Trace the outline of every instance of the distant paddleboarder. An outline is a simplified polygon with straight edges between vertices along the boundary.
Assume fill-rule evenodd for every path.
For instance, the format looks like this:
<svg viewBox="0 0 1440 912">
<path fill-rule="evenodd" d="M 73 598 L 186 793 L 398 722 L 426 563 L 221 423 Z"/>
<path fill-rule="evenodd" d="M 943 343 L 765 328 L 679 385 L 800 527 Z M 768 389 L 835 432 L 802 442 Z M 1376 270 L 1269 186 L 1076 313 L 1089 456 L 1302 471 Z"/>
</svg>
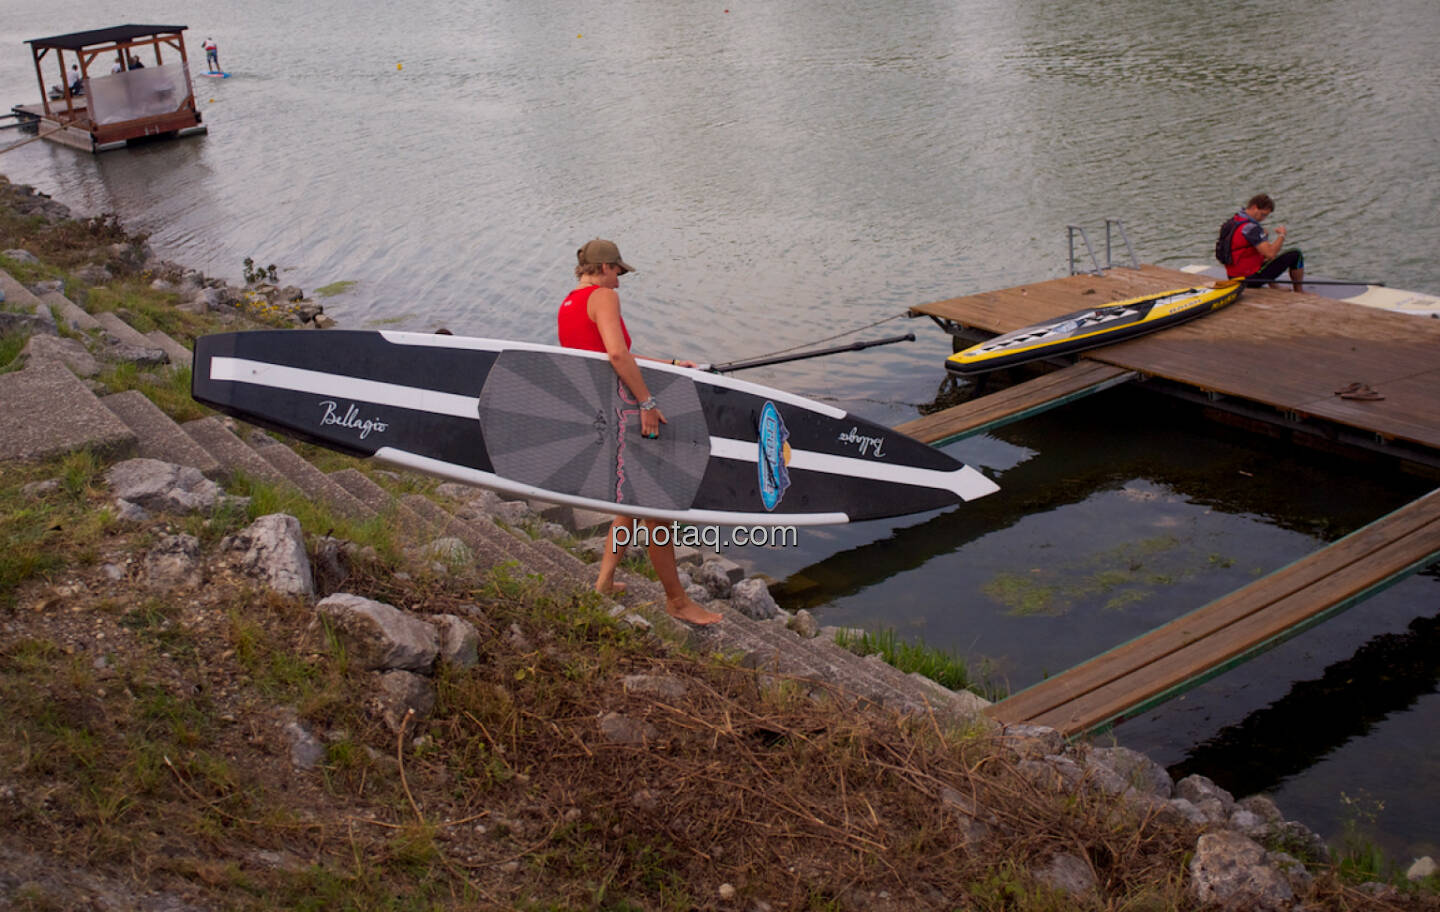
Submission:
<svg viewBox="0 0 1440 912">
<path fill-rule="evenodd" d="M 218 45 L 213 38 L 207 36 L 202 45 L 206 54 L 207 71 L 214 73 L 221 72 L 218 60 Z"/>
</svg>

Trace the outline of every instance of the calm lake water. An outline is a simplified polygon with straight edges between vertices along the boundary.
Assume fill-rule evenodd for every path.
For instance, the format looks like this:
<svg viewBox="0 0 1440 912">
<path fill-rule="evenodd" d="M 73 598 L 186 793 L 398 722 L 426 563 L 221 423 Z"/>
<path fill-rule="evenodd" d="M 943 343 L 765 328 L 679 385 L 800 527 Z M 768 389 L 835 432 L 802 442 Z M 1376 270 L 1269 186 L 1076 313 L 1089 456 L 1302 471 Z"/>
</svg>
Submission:
<svg viewBox="0 0 1440 912">
<path fill-rule="evenodd" d="M 1218 223 L 1255 191 L 1269 191 L 1313 270 L 1440 293 L 1440 177 L 1434 151 L 1440 128 L 1440 3 L 1413 0 L 1376 5 L 1292 0 L 1217 9 L 1126 0 L 1105 5 L 973 0 L 892 5 L 878 0 L 556 3 L 223 2 L 94 4 L 62 11 L 41 0 L 8 0 L 0 32 L 0 101 L 34 101 L 39 92 L 25 39 L 131 21 L 187 23 L 191 56 L 213 34 L 230 80 L 196 80 L 210 136 L 97 156 L 37 142 L 0 157 L 0 174 L 40 187 L 83 213 L 116 212 L 170 258 L 237 281 L 247 255 L 308 290 L 343 280 L 356 285 L 324 304 L 347 327 L 384 326 L 552 342 L 554 305 L 570 287 L 573 250 L 591 236 L 613 237 L 639 271 L 621 289 L 637 351 L 724 362 L 860 330 L 854 338 L 914 329 L 918 343 L 750 372 L 748 378 L 820 397 L 887 424 L 909 419 L 944 390 L 948 340 L 929 324 L 892 319 L 908 305 L 1065 274 L 1065 225 L 1083 224 L 1100 245 L 1106 216 L 1123 218 L 1141 261 L 1178 266 L 1207 259 Z M 1202 425 L 1181 407 L 1121 390 L 950 448 L 999 479 L 1003 492 L 960 511 L 802 533 L 800 548 L 735 555 L 785 583 L 786 603 L 813 607 L 824 622 L 887 627 L 981 661 L 1015 690 L 1218 597 L 1407 502 L 1428 485 Z M 1440 851 L 1436 829 L 1440 579 L 1421 575 L 1115 732 L 1120 741 L 1244 792 L 1269 791 L 1285 811 L 1336 839 L 1347 819 L 1376 816 L 1370 831 L 1397 859 Z"/>
</svg>

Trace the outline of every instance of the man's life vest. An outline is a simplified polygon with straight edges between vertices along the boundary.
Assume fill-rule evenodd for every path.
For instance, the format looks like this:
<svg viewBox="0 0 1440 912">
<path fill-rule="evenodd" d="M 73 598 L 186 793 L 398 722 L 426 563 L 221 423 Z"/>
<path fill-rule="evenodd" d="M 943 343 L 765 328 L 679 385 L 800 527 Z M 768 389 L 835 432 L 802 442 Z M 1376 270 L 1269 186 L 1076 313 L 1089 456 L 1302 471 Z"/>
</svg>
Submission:
<svg viewBox="0 0 1440 912">
<path fill-rule="evenodd" d="M 1247 222 L 1255 221 L 1243 212 L 1238 212 L 1221 226 L 1216 243 L 1215 254 L 1218 261 L 1226 266 L 1227 276 L 1232 277 L 1252 275 L 1264 265 L 1264 259 L 1256 248 L 1245 239 L 1242 229 Z"/>
</svg>

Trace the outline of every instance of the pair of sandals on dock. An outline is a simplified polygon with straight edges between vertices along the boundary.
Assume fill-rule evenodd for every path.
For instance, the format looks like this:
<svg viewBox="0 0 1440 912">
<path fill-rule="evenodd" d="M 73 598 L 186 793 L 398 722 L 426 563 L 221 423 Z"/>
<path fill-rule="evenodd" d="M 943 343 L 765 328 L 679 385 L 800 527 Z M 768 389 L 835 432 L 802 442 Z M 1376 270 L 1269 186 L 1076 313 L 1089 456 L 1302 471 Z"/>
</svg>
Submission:
<svg viewBox="0 0 1440 912">
<path fill-rule="evenodd" d="M 1385 396 L 1366 384 L 1358 382 L 1353 382 L 1335 391 L 1335 395 L 1345 399 L 1358 400 L 1383 400 Z"/>
</svg>

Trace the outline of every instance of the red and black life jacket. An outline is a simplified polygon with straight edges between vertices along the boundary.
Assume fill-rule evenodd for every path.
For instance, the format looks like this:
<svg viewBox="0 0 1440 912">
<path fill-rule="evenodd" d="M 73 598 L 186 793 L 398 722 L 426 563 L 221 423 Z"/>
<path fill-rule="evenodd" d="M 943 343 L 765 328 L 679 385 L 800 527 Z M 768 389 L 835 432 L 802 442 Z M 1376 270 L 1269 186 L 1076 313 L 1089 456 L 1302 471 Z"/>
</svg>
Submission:
<svg viewBox="0 0 1440 912">
<path fill-rule="evenodd" d="M 1226 266 L 1227 277 L 1240 277 L 1252 275 L 1264 265 L 1264 258 L 1255 247 L 1244 236 L 1243 228 L 1247 222 L 1256 222 L 1243 212 L 1238 212 L 1222 225 L 1216 245 L 1216 255 L 1218 260 Z"/>
</svg>

